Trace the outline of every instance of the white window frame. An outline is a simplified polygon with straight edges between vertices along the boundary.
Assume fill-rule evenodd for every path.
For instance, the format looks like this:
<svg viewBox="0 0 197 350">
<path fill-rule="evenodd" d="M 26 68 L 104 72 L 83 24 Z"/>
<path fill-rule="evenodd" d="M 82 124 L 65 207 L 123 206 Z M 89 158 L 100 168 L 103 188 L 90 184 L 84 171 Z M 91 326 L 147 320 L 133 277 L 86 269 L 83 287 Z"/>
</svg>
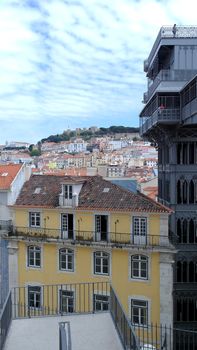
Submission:
<svg viewBox="0 0 197 350">
<path fill-rule="evenodd" d="M 63 239 L 69 239 L 68 236 L 69 238 L 69 233 L 72 232 L 73 238 L 70 238 L 71 239 L 75 239 L 75 217 L 74 213 L 70 212 L 72 213 L 66 212 L 62 212 L 60 215 L 60 238 Z M 70 213 L 73 217 L 73 230 L 68 231 L 68 216 Z"/>
<path fill-rule="evenodd" d="M 143 296 L 131 296 L 133 297 L 129 297 L 129 311 L 131 323 L 137 326 L 143 327 L 147 327 L 149 325 L 150 315 L 150 300 L 146 298 Z M 138 306 L 138 315 L 135 315 L 139 318 L 139 322 L 134 322 L 134 318 L 132 307 L 133 309 L 133 303 L 136 303 L 136 309 Z M 146 311 L 146 322 L 144 323 L 141 322 L 142 317 L 143 317 L 142 313 L 142 309 L 145 309 Z M 141 304 L 141 306 L 138 304 L 143 303 L 146 305 L 142 306 Z"/>
<path fill-rule="evenodd" d="M 98 293 L 95 292 L 93 295 L 93 310 L 97 312 L 109 311 L 110 297 L 109 295 Z M 102 307 L 99 309 L 97 309 L 96 304 L 98 304 Z M 108 305 L 107 309 L 104 309 L 104 305 Z M 107 300 L 102 300 L 103 297 L 103 299 L 107 298 Z"/>
<path fill-rule="evenodd" d="M 100 223 L 98 221 L 98 217 L 105 216 L 107 217 L 107 228 L 106 237 L 106 241 L 108 241 L 110 237 L 110 214 L 105 212 L 106 213 L 100 212 L 94 214 L 94 225 L 95 239 L 97 241 L 101 241 L 101 230 Z"/>
<path fill-rule="evenodd" d="M 94 275 L 100 275 L 109 276 L 110 274 L 110 253 L 109 253 L 105 251 L 94 251 L 93 254 L 93 267 Z M 108 263 L 107 268 L 108 266 L 108 272 L 103 272 L 104 267 L 103 262 L 104 259 L 108 259 Z M 100 272 L 97 272 L 96 269 L 96 259 L 99 259 L 100 257 Z M 96 256 L 97 255 L 99 256 Z"/>
<path fill-rule="evenodd" d="M 133 216 L 133 235 L 134 237 L 137 236 L 147 237 L 148 230 L 147 229 L 147 217 Z"/>
<path fill-rule="evenodd" d="M 141 254 L 134 254 L 130 256 L 130 277 L 132 280 L 134 279 L 147 281 L 149 278 L 149 257 L 145 255 Z M 145 270 L 146 272 L 146 277 L 142 276 L 142 272 Z M 145 263 L 146 265 L 146 269 L 142 269 L 142 264 Z M 135 276 L 134 271 L 136 269 L 138 270 L 138 272 Z M 134 265 L 134 263 L 137 263 L 138 265 L 136 268 L 132 265 Z M 143 260 L 142 258 L 147 258 Z"/>
<path fill-rule="evenodd" d="M 27 286 L 27 296 L 28 308 L 34 310 L 32 309 L 41 310 L 42 308 L 42 301 L 43 303 L 42 296 L 42 286 L 38 285 L 31 285 L 33 284 Z M 34 298 L 34 302 L 36 301 L 35 296 L 39 294 L 40 296 L 40 302 L 39 300 L 40 305 L 38 306 L 30 306 L 29 300 L 30 301 L 29 293 L 29 289 L 31 289 L 32 288 L 39 288 L 40 290 L 40 292 L 39 293 L 35 291 L 36 292 L 32 292 L 35 293 Z"/>
<path fill-rule="evenodd" d="M 29 227 L 34 228 L 40 228 L 41 226 L 41 214 L 40 212 L 36 212 L 32 211 L 30 212 L 29 213 Z M 39 219 L 39 224 L 37 224 L 37 219 Z M 32 223 L 33 222 L 35 223 Z"/>
<path fill-rule="evenodd" d="M 62 271 L 70 272 L 74 272 L 74 255 L 75 253 L 73 249 L 69 248 L 60 248 L 59 251 L 59 270 Z M 62 268 L 62 259 L 61 257 L 62 253 L 64 257 L 65 255 L 65 261 L 66 267 L 64 268 Z M 71 261 L 72 267 L 73 268 L 69 268 L 69 264 L 70 262 L 68 261 L 70 256 L 72 257 L 72 263 Z M 63 253 L 61 252 L 66 251 Z"/>
<path fill-rule="evenodd" d="M 42 256 L 41 247 L 36 245 L 30 245 L 28 246 L 27 247 L 27 267 L 32 268 L 41 268 L 42 258 Z M 39 256 L 40 262 L 38 266 L 36 263 L 37 258 L 36 256 L 37 253 L 39 253 L 40 257 Z M 33 264 L 30 264 L 30 261 L 32 258 L 30 258 L 30 254 L 33 253 L 33 260 Z M 32 247 L 32 252 L 30 252 L 30 250 Z"/>
<path fill-rule="evenodd" d="M 61 213 L 61 219 L 60 217 L 61 223 L 61 232 L 66 232 L 67 235 L 68 231 L 68 214 L 66 213 Z"/>
<path fill-rule="evenodd" d="M 74 198 L 73 197 L 73 185 L 65 184 L 64 187 L 64 198 L 69 200 L 70 199 Z"/>
<path fill-rule="evenodd" d="M 60 287 L 59 292 L 59 310 L 62 314 L 73 313 L 75 312 L 75 291 L 68 289 L 70 290 L 66 289 L 61 289 Z M 65 295 L 66 303 L 66 308 L 67 310 L 65 311 L 63 310 L 62 305 L 62 293 L 68 293 L 68 294 L 66 297 Z M 72 299 L 72 303 L 73 311 L 67 311 L 69 307 L 72 307 L 68 305 L 70 304 L 69 303 Z M 69 295 L 70 292 L 73 295 Z"/>
</svg>

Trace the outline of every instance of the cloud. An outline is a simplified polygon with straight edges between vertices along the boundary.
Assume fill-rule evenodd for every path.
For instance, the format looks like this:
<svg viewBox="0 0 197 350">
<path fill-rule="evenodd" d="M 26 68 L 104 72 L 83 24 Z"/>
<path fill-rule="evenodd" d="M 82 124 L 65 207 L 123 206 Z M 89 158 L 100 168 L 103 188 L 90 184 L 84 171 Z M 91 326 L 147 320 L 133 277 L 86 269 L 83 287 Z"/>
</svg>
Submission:
<svg viewBox="0 0 197 350">
<path fill-rule="evenodd" d="M 104 126 L 119 124 L 134 126 L 138 126 L 138 115 L 142 107 L 141 101 L 143 93 L 146 89 L 146 78 L 143 72 L 143 62 L 147 57 L 158 32 L 161 26 L 167 24 L 188 24 L 195 22 L 195 11 L 187 11 L 188 3 L 182 0 L 107 0 L 3 0 L 0 4 L 0 63 L 1 67 L 0 86 L 0 143 L 13 139 L 17 140 L 21 139 L 34 142 L 52 133 L 60 132 L 69 126 L 71 128 L 95 125 Z M 196 3 L 191 0 L 190 9 Z"/>
</svg>

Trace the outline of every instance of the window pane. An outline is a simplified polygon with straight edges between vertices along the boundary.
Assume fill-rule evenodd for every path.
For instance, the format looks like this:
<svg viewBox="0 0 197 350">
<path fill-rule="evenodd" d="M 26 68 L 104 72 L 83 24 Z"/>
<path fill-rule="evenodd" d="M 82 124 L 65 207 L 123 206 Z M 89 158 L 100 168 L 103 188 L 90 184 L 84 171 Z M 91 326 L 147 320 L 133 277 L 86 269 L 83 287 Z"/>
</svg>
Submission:
<svg viewBox="0 0 197 350">
<path fill-rule="evenodd" d="M 103 273 L 107 274 L 108 272 L 108 266 L 103 266 Z"/>
<path fill-rule="evenodd" d="M 142 308 L 141 309 L 141 321 L 140 319 L 141 323 L 141 324 L 145 325 L 146 323 L 146 314 L 147 310 Z"/>
<path fill-rule="evenodd" d="M 72 199 L 72 186 L 69 186 L 69 199 Z"/>
</svg>

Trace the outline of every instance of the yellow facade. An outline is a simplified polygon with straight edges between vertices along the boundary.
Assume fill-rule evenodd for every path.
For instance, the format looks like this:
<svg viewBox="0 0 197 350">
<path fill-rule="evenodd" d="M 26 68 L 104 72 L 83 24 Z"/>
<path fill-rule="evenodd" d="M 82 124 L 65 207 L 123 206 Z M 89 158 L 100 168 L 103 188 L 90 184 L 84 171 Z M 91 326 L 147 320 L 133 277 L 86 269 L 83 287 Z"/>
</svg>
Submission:
<svg viewBox="0 0 197 350">
<path fill-rule="evenodd" d="M 148 313 L 148 323 L 160 323 L 160 251 L 158 247 L 158 243 L 160 238 L 160 214 L 121 212 L 81 211 L 72 209 L 58 208 L 54 209 L 34 208 L 14 208 L 15 226 L 18 232 L 18 286 L 24 286 L 36 284 L 52 285 L 71 284 L 85 282 L 111 282 L 125 310 L 130 318 L 130 299 L 135 298 L 148 300 L 150 306 Z M 133 216 L 142 217 L 147 217 L 147 235 L 151 237 L 150 245 L 131 245 L 127 244 L 132 236 L 133 224 Z M 77 233 L 77 237 L 85 237 L 92 235 L 92 239 L 87 245 L 86 238 L 82 243 L 76 239 L 74 243 L 60 238 L 61 218 L 61 213 L 69 213 L 74 215 L 74 229 Z M 139 279 L 131 278 L 131 255 L 142 255 L 148 257 L 148 279 Z M 108 215 L 108 231 L 111 242 L 94 242 L 95 223 L 95 214 Z M 97 251 L 108 252 L 110 262 L 109 275 L 99 275 L 94 273 L 94 261 L 93 254 Z M 59 249 L 68 248 L 74 250 L 74 271 L 60 271 L 59 266 Z M 29 267 L 27 263 L 27 248 L 31 245 L 38 245 L 41 249 L 41 264 L 40 268 L 34 267 Z M 30 212 L 40 212 L 40 226 L 42 230 L 33 229 L 28 231 Z M 113 244 L 114 237 L 116 242 L 120 244 Z"/>
</svg>

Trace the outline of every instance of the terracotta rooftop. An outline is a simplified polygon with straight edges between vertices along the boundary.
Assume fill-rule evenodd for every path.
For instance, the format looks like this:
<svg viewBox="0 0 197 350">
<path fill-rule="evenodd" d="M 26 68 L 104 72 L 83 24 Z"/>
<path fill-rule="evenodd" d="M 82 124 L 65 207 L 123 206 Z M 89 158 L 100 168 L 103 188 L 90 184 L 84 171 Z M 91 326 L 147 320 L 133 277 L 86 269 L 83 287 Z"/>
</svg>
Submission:
<svg viewBox="0 0 197 350">
<path fill-rule="evenodd" d="M 23 165 L 24 164 L 8 164 L 6 165 L 0 165 L 0 190 L 8 190 L 10 187 L 17 174 L 20 170 Z"/>
<path fill-rule="evenodd" d="M 20 207 L 41 207 L 54 208 L 59 207 L 59 195 L 61 192 L 61 184 L 65 181 L 68 185 L 69 179 L 73 184 L 73 181 L 79 182 L 80 179 L 83 183 L 79 196 L 79 204 L 76 210 L 88 209 L 91 210 L 132 211 L 142 212 L 171 213 L 171 210 L 164 206 L 150 199 L 142 194 L 135 194 L 108 181 L 99 176 L 83 177 L 76 177 L 48 175 L 32 175 L 29 181 L 25 183 L 17 200 L 15 206 Z"/>
</svg>

